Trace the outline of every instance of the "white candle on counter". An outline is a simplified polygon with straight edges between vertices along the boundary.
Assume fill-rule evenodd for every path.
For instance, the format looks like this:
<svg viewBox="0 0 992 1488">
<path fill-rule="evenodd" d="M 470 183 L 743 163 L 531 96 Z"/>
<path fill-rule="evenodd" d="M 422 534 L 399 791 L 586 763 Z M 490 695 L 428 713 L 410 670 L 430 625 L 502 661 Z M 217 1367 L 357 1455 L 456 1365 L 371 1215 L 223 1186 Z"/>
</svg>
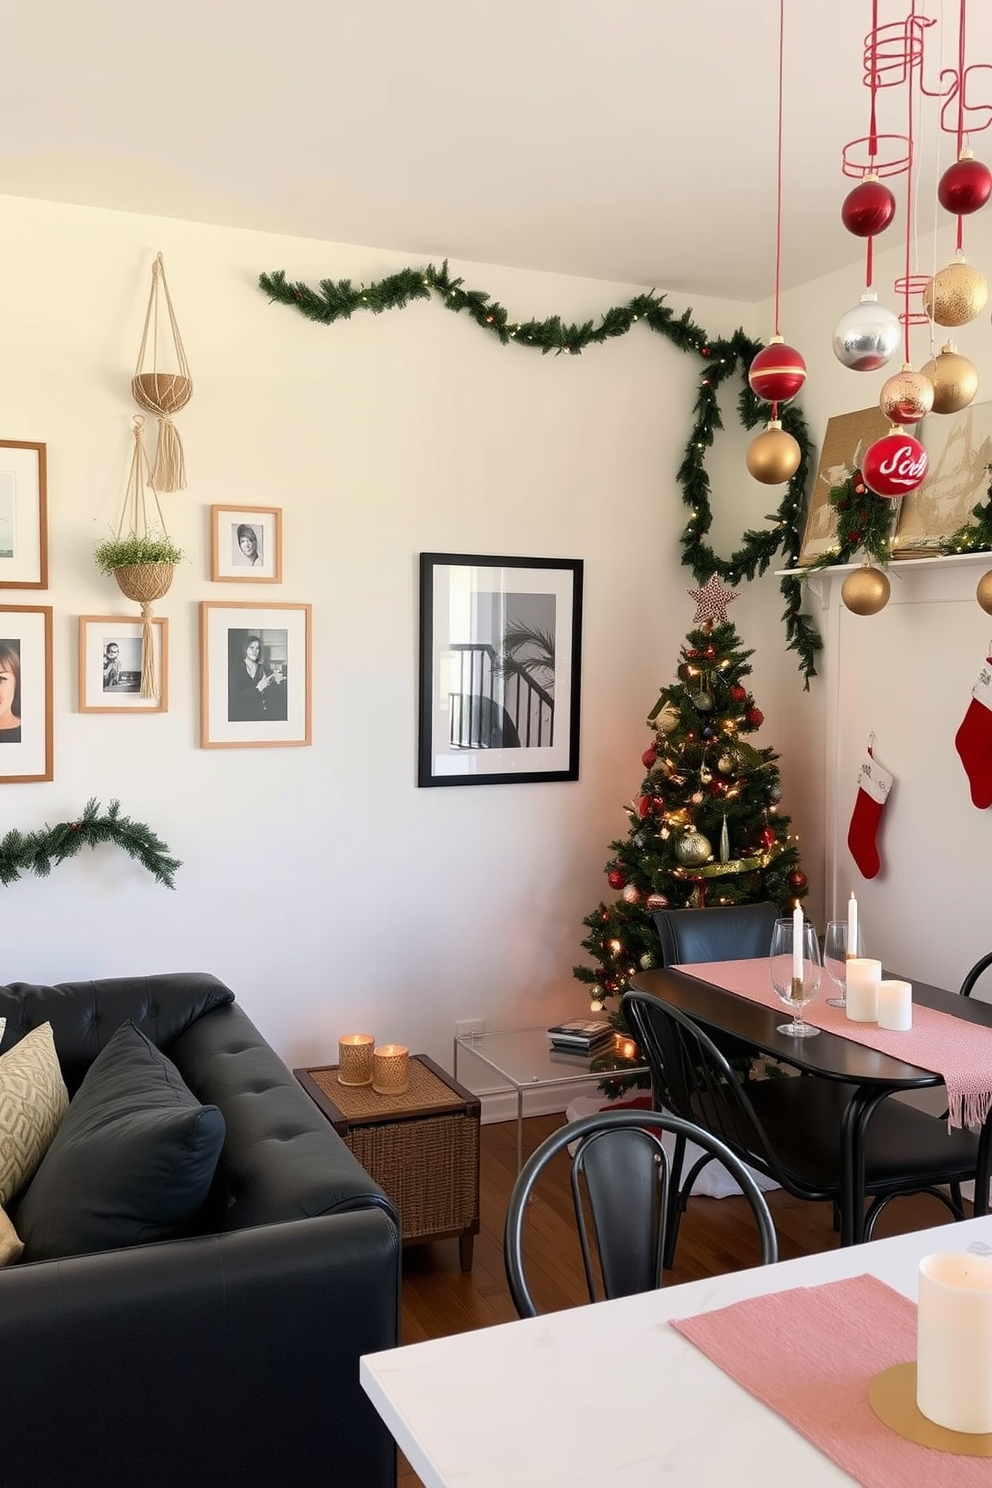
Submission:
<svg viewBox="0 0 992 1488">
<path fill-rule="evenodd" d="M 880 960 L 854 957 L 847 960 L 846 1001 L 846 1016 L 850 1021 L 875 1022 L 878 1017 L 878 985 L 881 980 L 882 970 Z"/>
<path fill-rule="evenodd" d="M 796 902 L 793 914 L 793 942 L 792 965 L 792 979 L 803 981 L 803 937 L 804 917 L 800 904 Z"/>
<path fill-rule="evenodd" d="M 878 983 L 877 1021 L 880 1027 L 895 1031 L 906 1031 L 912 1029 L 912 984 L 899 980 L 883 980 Z"/>
<path fill-rule="evenodd" d="M 858 953 L 858 903 L 852 890 L 848 903 L 847 929 L 847 959 L 855 958 Z"/>
<path fill-rule="evenodd" d="M 930 1420 L 949 1429 L 969 1433 L 992 1432 L 992 1258 L 963 1252 L 935 1254 L 922 1259 L 919 1268 L 917 1366 L 917 1403 L 921 1412 Z"/>
</svg>

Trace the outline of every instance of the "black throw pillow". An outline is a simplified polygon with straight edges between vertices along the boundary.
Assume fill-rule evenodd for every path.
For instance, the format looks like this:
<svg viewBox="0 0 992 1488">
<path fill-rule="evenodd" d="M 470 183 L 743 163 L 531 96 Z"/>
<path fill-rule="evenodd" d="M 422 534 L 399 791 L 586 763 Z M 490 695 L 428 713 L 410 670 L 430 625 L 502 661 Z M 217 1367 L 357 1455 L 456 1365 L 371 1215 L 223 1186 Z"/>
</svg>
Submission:
<svg viewBox="0 0 992 1488">
<path fill-rule="evenodd" d="M 17 1207 L 17 1230 L 26 1245 L 22 1263 L 125 1247 L 173 1237 L 183 1232 L 206 1200 L 225 1137 L 224 1117 L 216 1106 L 200 1104 L 185 1085 L 175 1065 L 130 1021 L 121 1025 L 88 1070 L 44 1158 Z"/>
</svg>

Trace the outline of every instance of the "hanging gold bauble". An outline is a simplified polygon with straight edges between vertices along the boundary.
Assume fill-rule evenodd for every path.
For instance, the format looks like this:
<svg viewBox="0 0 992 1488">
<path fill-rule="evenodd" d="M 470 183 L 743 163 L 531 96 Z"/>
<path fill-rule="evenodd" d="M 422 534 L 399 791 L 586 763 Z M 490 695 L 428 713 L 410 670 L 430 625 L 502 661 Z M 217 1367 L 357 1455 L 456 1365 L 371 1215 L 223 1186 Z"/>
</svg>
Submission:
<svg viewBox="0 0 992 1488">
<path fill-rule="evenodd" d="M 934 389 L 932 412 L 939 414 L 947 414 L 960 411 L 972 402 L 978 389 L 978 372 L 971 361 L 958 353 L 953 342 L 947 341 L 936 358 L 926 363 L 921 369 L 921 373 L 929 379 Z"/>
<path fill-rule="evenodd" d="M 923 293 L 923 303 L 928 315 L 938 324 L 944 326 L 960 326 L 976 318 L 985 307 L 988 297 L 988 286 L 983 274 L 961 258 L 934 274 Z"/>
<path fill-rule="evenodd" d="M 699 831 L 691 830 L 679 838 L 675 846 L 675 855 L 679 862 L 686 866 L 697 866 L 705 863 L 712 854 L 712 849 L 709 839 Z"/>
<path fill-rule="evenodd" d="M 977 583 L 976 596 L 979 606 L 987 613 L 992 615 L 992 570 L 984 574 Z"/>
<path fill-rule="evenodd" d="M 890 583 L 884 572 L 867 563 L 849 574 L 841 587 L 841 597 L 844 604 L 852 613 L 865 616 L 877 614 L 884 608 L 890 596 Z"/>
<path fill-rule="evenodd" d="M 779 484 L 789 480 L 798 468 L 801 460 L 800 446 L 792 435 L 783 430 L 779 420 L 771 420 L 760 434 L 749 445 L 746 454 L 746 466 L 752 477 L 765 484 Z"/>
<path fill-rule="evenodd" d="M 879 406 L 883 414 L 892 421 L 899 424 L 915 424 L 922 420 L 934 405 L 934 386 L 925 374 L 915 372 L 907 362 L 900 371 L 887 379 L 882 388 L 879 400 Z"/>
</svg>

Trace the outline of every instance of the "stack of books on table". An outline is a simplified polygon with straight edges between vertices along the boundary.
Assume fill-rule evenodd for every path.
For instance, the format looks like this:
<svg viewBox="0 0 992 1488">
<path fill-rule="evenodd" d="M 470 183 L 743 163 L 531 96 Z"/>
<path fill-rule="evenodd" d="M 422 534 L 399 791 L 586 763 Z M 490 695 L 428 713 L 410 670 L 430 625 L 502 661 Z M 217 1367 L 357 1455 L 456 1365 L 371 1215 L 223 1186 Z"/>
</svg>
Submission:
<svg viewBox="0 0 992 1488">
<path fill-rule="evenodd" d="M 599 1052 L 614 1041 L 614 1030 L 609 1020 L 575 1020 L 552 1026 L 548 1030 L 549 1043 L 552 1051 L 586 1056 Z"/>
</svg>

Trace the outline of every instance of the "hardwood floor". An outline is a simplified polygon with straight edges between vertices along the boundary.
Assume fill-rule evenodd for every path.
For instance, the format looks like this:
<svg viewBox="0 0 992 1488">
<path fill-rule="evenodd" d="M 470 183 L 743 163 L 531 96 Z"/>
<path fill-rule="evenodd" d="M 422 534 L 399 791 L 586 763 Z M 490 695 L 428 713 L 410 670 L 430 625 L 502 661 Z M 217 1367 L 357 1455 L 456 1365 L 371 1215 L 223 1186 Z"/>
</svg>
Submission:
<svg viewBox="0 0 992 1488">
<path fill-rule="evenodd" d="M 473 1271 L 466 1275 L 459 1270 L 457 1242 L 449 1241 L 404 1250 L 401 1329 L 405 1344 L 513 1320 L 516 1316 L 506 1285 L 502 1249 L 502 1229 L 507 1202 L 516 1174 L 516 1124 L 502 1123 L 481 1128 L 481 1233 L 476 1237 Z M 586 1303 L 587 1299 L 568 1186 L 568 1160 L 561 1155 L 532 1203 L 527 1236 L 528 1280 L 542 1312 Z M 742 1198 L 713 1199 L 693 1198 L 681 1226 L 675 1268 L 666 1275 L 666 1283 L 677 1283 L 757 1264 L 760 1255 L 751 1210 Z M 766 1195 L 777 1228 L 781 1259 L 835 1248 L 838 1242 L 829 1205 L 806 1204 L 778 1190 Z M 894 1201 L 880 1216 L 878 1236 L 902 1233 L 950 1221 L 950 1214 L 935 1198 L 922 1196 Z M 525 1123 L 525 1155 L 565 1119 L 560 1115 L 529 1118 Z M 400 1488 L 418 1488 L 420 1480 L 401 1457 L 399 1475 Z"/>
</svg>

